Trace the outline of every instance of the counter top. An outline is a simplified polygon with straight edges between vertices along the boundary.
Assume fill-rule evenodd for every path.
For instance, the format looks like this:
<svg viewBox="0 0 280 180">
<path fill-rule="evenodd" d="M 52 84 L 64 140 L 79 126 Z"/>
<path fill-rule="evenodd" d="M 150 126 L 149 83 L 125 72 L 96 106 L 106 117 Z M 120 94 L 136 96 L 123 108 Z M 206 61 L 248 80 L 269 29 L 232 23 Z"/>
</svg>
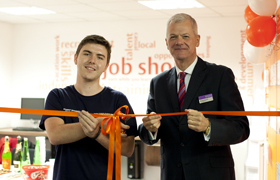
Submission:
<svg viewBox="0 0 280 180">
<path fill-rule="evenodd" d="M 13 128 L 0 128 L 0 135 L 6 135 L 10 136 L 13 135 L 18 136 L 16 135 L 27 136 L 43 136 L 47 137 L 47 135 L 46 131 L 41 131 L 43 132 L 37 131 L 15 131 L 11 129 Z"/>
</svg>

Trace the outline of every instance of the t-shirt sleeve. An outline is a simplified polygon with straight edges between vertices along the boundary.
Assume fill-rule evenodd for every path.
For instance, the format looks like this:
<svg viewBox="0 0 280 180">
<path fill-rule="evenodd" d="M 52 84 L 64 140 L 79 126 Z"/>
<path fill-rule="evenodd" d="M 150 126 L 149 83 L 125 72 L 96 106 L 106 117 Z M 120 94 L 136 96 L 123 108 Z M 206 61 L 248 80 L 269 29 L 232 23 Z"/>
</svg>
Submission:
<svg viewBox="0 0 280 180">
<path fill-rule="evenodd" d="M 48 94 L 45 105 L 45 110 L 61 110 L 63 109 L 62 106 L 59 102 L 60 102 L 59 99 L 59 93 L 58 89 L 54 89 Z M 44 130 L 45 130 L 45 128 L 44 123 L 47 118 L 52 117 L 54 116 L 47 115 L 43 115 L 40 122 L 39 127 Z M 64 120 L 64 117 L 60 117 L 60 118 Z"/>
</svg>

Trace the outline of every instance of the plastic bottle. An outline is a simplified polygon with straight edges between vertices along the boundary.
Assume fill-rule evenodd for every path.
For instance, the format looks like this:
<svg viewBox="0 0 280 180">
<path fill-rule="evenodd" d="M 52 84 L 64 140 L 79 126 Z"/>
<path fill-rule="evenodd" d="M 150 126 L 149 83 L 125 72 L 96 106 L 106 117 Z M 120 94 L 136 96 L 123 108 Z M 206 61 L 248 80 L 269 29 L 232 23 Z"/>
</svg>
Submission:
<svg viewBox="0 0 280 180">
<path fill-rule="evenodd" d="M 4 171 L 10 171 L 11 167 L 11 161 L 12 157 L 9 145 L 9 136 L 5 136 L 5 141 L 4 150 L 2 154 L 2 166 L 4 167 L 2 167 Z"/>
<path fill-rule="evenodd" d="M 21 167 L 22 153 L 22 149 L 21 136 L 17 136 L 17 142 L 16 149 L 13 160 L 14 168 L 14 173 L 20 173 L 21 171 Z"/>
<path fill-rule="evenodd" d="M 30 157 L 28 145 L 28 138 L 24 137 L 24 142 L 22 156 L 22 160 L 21 162 L 22 166 L 26 165 L 30 165 Z M 21 171 L 22 173 L 22 169 L 21 167 Z"/>
<path fill-rule="evenodd" d="M 40 148 L 40 144 L 39 137 L 36 137 L 36 142 L 34 155 L 33 164 L 36 165 L 40 165 L 41 163 L 41 157 Z"/>
</svg>

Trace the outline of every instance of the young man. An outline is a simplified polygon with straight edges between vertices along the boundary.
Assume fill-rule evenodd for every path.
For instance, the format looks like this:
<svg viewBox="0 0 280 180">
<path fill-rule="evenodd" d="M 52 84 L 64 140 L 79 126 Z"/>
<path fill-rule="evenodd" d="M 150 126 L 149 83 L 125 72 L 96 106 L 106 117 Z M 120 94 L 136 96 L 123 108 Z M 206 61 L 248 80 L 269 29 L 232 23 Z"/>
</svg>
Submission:
<svg viewBox="0 0 280 180">
<path fill-rule="evenodd" d="M 62 88 L 53 89 L 49 94 L 46 101 L 45 109 L 52 110 L 79 111 L 78 117 L 65 117 L 43 116 L 40 123 L 40 128 L 46 131 L 51 144 L 56 145 L 56 154 L 53 175 L 53 180 L 71 179 L 75 180 L 80 179 L 87 180 L 85 179 L 105 180 L 107 176 L 109 138 L 109 136 L 100 133 L 100 128 L 103 118 L 96 118 L 88 113 L 112 114 L 120 107 L 124 105 L 129 105 L 129 114 L 134 113 L 126 97 L 123 93 L 114 90 L 109 87 L 102 87 L 100 84 L 100 75 L 105 72 L 109 64 L 111 51 L 111 47 L 108 41 L 101 36 L 95 35 L 91 35 L 84 38 L 79 45 L 74 58 L 74 62 L 77 66 L 77 78 L 75 84 Z M 126 124 L 121 123 L 121 128 L 126 130 L 126 135 L 122 134 L 121 145 L 121 154 L 125 156 L 131 156 L 134 150 L 134 137 L 137 136 L 137 127 L 135 118 L 130 118 Z"/>
<path fill-rule="evenodd" d="M 196 49 L 199 45 L 200 41 L 200 36 L 197 31 L 197 25 L 195 20 L 191 16 L 182 13 L 174 15 L 170 18 L 167 24 L 166 45 L 174 59 L 176 66 L 158 75 L 151 81 L 147 112 L 152 114 L 184 111 L 189 113 L 183 116 L 168 116 L 162 117 L 158 115 L 142 118 L 143 123 L 139 127 L 139 135 L 142 141 L 148 144 L 155 144 L 160 138 L 161 146 L 161 180 L 235 180 L 234 163 L 230 147 L 230 145 L 242 142 L 248 138 L 250 131 L 247 117 L 230 116 L 204 115 L 198 111 L 244 111 L 243 103 L 231 69 L 226 67 L 206 62 L 197 56 Z"/>
</svg>

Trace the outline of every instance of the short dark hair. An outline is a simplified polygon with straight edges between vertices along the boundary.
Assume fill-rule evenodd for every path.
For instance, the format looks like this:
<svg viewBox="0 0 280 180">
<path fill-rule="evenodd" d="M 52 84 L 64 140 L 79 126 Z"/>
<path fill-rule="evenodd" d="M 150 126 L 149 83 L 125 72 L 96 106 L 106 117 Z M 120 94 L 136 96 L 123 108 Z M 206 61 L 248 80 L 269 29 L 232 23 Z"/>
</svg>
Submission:
<svg viewBox="0 0 280 180">
<path fill-rule="evenodd" d="M 83 46 L 89 43 L 99 44 L 104 46 L 107 50 L 107 64 L 109 64 L 111 55 L 111 46 L 109 42 L 103 37 L 99 35 L 89 35 L 87 36 L 82 40 L 78 46 L 77 50 L 76 51 L 76 55 L 78 56 Z"/>
</svg>

